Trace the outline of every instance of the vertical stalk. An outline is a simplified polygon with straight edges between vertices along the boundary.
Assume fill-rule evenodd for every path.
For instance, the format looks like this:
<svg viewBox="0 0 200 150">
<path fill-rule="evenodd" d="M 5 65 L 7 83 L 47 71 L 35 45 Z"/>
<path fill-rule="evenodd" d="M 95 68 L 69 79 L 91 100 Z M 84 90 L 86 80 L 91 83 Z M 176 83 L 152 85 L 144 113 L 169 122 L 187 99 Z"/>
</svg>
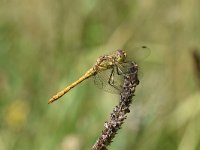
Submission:
<svg viewBox="0 0 200 150">
<path fill-rule="evenodd" d="M 114 138 L 118 131 L 121 127 L 124 121 L 127 117 L 127 115 L 126 114 L 130 112 L 130 108 L 129 110 L 130 105 L 132 102 L 132 98 L 134 95 L 135 89 L 138 84 L 139 84 L 138 75 L 138 67 L 136 63 L 132 62 L 132 64 L 130 68 L 129 69 L 129 73 L 125 74 L 124 77 L 123 89 L 121 93 L 120 94 L 120 99 L 119 103 L 113 110 L 113 111 L 110 116 L 110 120 L 105 122 L 104 124 L 104 128 L 100 136 L 92 148 L 92 150 L 107 150 L 107 146 L 109 146 Z"/>
</svg>

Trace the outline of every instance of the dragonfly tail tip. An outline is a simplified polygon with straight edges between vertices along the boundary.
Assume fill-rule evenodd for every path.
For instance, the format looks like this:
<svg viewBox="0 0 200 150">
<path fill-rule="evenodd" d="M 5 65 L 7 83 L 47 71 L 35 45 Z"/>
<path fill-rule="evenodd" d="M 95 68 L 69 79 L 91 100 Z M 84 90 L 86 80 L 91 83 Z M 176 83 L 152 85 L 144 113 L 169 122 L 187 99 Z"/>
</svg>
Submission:
<svg viewBox="0 0 200 150">
<path fill-rule="evenodd" d="M 48 104 L 51 104 L 53 101 L 51 98 L 48 102 Z"/>
</svg>

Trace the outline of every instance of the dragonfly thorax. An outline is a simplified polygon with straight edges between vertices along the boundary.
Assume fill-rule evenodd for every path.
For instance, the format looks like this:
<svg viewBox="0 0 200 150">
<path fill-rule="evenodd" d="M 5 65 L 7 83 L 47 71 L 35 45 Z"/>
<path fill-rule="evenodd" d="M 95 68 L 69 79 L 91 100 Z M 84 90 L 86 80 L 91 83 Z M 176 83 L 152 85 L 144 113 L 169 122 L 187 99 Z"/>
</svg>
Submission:
<svg viewBox="0 0 200 150">
<path fill-rule="evenodd" d="M 125 61 L 126 57 L 126 52 L 122 50 L 118 50 L 116 51 L 110 55 L 105 55 L 98 58 L 94 67 L 94 69 L 96 72 L 106 70 L 112 68 L 113 68 L 113 66 L 117 64 L 122 63 Z"/>
</svg>

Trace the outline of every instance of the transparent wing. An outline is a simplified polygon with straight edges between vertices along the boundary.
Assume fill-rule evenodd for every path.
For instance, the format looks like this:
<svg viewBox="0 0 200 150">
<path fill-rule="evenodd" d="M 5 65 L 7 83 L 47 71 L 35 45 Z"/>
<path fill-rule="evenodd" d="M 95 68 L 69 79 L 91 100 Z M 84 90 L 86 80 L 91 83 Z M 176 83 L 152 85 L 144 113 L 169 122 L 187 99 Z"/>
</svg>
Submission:
<svg viewBox="0 0 200 150">
<path fill-rule="evenodd" d="M 137 46 L 131 49 L 126 50 L 127 56 L 127 60 L 129 61 L 133 61 L 137 63 L 139 63 L 145 60 L 145 58 L 146 58 L 150 55 L 151 51 L 150 48 L 149 48 L 146 46 Z"/>
<path fill-rule="evenodd" d="M 114 94 L 119 94 L 121 92 L 123 81 L 123 76 L 122 74 L 118 74 L 117 71 L 116 67 L 115 67 L 111 69 L 110 69 L 97 73 L 94 77 L 94 83 L 98 88 L 102 89 L 107 92 Z"/>
<path fill-rule="evenodd" d="M 137 63 L 139 69 L 138 74 L 139 78 L 142 78 L 143 77 L 143 73 L 146 71 L 143 69 L 145 65 L 146 65 L 145 60 L 150 54 L 151 52 L 150 48 L 149 48 L 146 46 L 137 46 L 135 47 L 131 49 L 131 48 L 126 50 L 127 55 L 127 59 L 125 60 L 129 61 L 133 61 Z"/>
<path fill-rule="evenodd" d="M 119 74 L 129 74 L 130 72 L 130 68 L 132 68 L 134 62 L 133 61 L 129 61 L 127 62 L 121 63 L 117 65 L 118 70 Z"/>
</svg>

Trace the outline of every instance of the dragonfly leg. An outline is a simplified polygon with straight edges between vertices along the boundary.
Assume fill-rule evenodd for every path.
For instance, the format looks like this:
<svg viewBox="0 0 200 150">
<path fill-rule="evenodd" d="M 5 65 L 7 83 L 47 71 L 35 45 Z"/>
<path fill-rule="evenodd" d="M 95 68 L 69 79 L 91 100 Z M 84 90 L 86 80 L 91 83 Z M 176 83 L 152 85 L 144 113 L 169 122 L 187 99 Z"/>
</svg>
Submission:
<svg viewBox="0 0 200 150">
<path fill-rule="evenodd" d="M 115 89 L 119 90 L 119 88 L 115 85 L 114 78 L 114 66 L 113 69 L 111 71 L 110 78 L 109 76 L 108 84 L 115 88 Z"/>
<path fill-rule="evenodd" d="M 116 70 L 118 75 L 124 75 L 126 73 L 122 73 L 124 72 L 116 65 L 115 64 Z M 118 65 L 120 65 L 119 63 Z"/>
<path fill-rule="evenodd" d="M 111 86 L 112 85 L 114 84 L 113 74 L 114 76 L 114 67 L 111 71 L 111 72 L 108 82 Z"/>
</svg>

